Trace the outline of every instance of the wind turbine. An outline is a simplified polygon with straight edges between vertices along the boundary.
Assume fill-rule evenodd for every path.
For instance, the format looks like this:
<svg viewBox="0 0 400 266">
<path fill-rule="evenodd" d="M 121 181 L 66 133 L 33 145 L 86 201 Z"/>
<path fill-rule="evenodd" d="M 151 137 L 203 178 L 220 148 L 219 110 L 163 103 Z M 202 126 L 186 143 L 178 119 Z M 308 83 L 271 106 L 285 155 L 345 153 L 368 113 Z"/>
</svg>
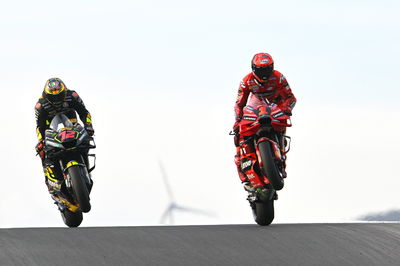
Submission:
<svg viewBox="0 0 400 266">
<path fill-rule="evenodd" d="M 169 204 L 166 209 L 162 215 L 160 219 L 160 223 L 165 223 L 168 218 L 169 220 L 169 224 L 174 224 L 174 219 L 173 212 L 175 211 L 179 211 L 193 213 L 209 216 L 214 216 L 214 215 L 208 212 L 192 208 L 185 207 L 180 205 L 176 204 L 171 187 L 170 186 L 167 174 L 166 173 L 165 169 L 160 159 L 159 161 L 158 161 L 161 173 L 167 192 L 169 200 Z"/>
</svg>

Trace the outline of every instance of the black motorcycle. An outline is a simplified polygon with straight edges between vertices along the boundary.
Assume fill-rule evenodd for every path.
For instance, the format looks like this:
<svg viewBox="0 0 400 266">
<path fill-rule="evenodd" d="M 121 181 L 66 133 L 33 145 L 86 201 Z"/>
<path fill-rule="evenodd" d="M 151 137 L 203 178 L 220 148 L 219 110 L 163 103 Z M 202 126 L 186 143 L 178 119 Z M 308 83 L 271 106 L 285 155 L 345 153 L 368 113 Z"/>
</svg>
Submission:
<svg viewBox="0 0 400 266">
<path fill-rule="evenodd" d="M 89 150 L 96 148 L 94 140 L 79 123 L 73 123 L 63 112 L 54 117 L 45 133 L 44 149 L 46 158 L 57 164 L 54 168 L 59 170 L 54 173 L 47 173 L 48 177 L 48 182 L 52 182 L 52 176 L 55 178 L 54 174 L 63 175 L 63 181 L 61 184 L 60 190 L 57 194 L 52 196 L 57 205 L 65 224 L 69 227 L 77 227 L 81 224 L 83 217 L 82 212 L 86 213 L 90 211 L 91 207 L 89 195 L 93 185 L 90 173 L 95 169 L 95 154 L 89 154 Z M 90 169 L 89 162 L 89 156 L 94 158 L 94 165 Z"/>
</svg>

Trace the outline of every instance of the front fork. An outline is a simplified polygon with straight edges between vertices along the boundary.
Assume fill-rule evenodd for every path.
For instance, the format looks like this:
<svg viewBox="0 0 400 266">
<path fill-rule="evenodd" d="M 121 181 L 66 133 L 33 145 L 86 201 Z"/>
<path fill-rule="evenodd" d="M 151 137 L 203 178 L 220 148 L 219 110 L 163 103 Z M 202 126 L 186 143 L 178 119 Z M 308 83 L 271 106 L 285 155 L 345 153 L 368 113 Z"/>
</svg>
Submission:
<svg viewBox="0 0 400 266">
<path fill-rule="evenodd" d="M 264 137 L 258 138 L 256 141 L 255 139 L 249 140 L 245 140 L 240 143 L 240 168 L 244 175 L 245 174 L 249 181 L 252 187 L 258 187 L 266 185 L 270 183 L 268 179 L 262 172 L 262 164 L 261 157 L 259 152 L 258 143 L 266 141 L 270 142 L 274 156 L 276 160 L 279 164 L 279 169 L 285 179 L 286 175 L 285 167 L 286 153 L 290 150 L 286 146 L 290 147 L 290 137 L 283 135 L 281 136 L 275 135 L 276 140 L 272 140 L 272 138 Z M 285 141 L 287 138 L 289 141 L 289 145 L 285 145 Z M 259 167 L 254 167 L 258 164 Z"/>
<path fill-rule="evenodd" d="M 93 182 L 90 176 L 90 172 L 94 167 L 88 171 L 88 169 L 85 163 L 88 163 L 80 155 L 80 160 L 76 160 L 69 158 L 66 160 L 60 159 L 59 164 L 60 162 L 61 169 L 63 169 L 63 173 L 66 186 L 70 191 L 72 190 L 72 186 L 69 173 L 68 174 L 68 169 L 73 166 L 79 166 L 81 176 L 84 180 L 87 186 L 89 192 L 89 194 L 91 190 L 93 185 Z"/>
<path fill-rule="evenodd" d="M 250 183 L 251 187 L 256 188 L 270 183 L 263 175 L 259 166 L 258 153 L 256 142 L 253 138 L 240 142 L 240 163 L 239 167 L 243 174 L 246 176 Z"/>
</svg>

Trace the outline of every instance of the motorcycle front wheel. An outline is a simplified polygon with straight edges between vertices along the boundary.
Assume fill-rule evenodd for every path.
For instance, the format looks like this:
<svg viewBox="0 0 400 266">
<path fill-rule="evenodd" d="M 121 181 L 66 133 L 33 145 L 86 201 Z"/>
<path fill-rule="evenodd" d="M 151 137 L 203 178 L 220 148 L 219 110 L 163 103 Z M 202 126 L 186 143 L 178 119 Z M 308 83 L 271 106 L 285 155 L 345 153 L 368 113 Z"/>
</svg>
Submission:
<svg viewBox="0 0 400 266">
<path fill-rule="evenodd" d="M 265 175 L 266 175 L 272 186 L 276 191 L 281 190 L 284 186 L 284 181 L 280 174 L 273 155 L 271 145 L 269 141 L 263 141 L 258 144 L 260 155 L 263 165 L 262 169 Z"/>
<path fill-rule="evenodd" d="M 80 168 L 82 166 L 76 165 L 69 168 L 68 167 L 68 172 L 70 176 L 71 183 L 74 194 L 75 197 L 79 204 L 81 210 L 85 213 L 89 212 L 91 208 L 90 199 L 88 189 L 86 183 L 83 178 L 83 170 L 82 172 Z"/>
</svg>

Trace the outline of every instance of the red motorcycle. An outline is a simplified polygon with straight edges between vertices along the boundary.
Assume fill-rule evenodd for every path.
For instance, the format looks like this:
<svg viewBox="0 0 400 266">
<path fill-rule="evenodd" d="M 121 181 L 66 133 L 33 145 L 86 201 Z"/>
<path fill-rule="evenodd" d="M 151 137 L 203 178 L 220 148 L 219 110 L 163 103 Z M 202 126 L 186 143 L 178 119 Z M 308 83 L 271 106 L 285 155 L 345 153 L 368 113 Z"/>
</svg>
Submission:
<svg viewBox="0 0 400 266">
<path fill-rule="evenodd" d="M 285 166 L 286 155 L 290 148 L 290 137 L 285 135 L 286 127 L 291 127 L 290 114 L 284 112 L 275 103 L 270 103 L 265 100 L 265 105 L 254 106 L 244 106 L 242 119 L 239 123 L 239 132 L 240 164 L 241 170 L 248 178 L 250 182 L 250 186 L 245 186 L 246 191 L 249 193 L 248 200 L 252 209 L 254 218 L 257 224 L 262 225 L 267 225 L 271 224 L 274 218 L 274 200 L 278 200 L 276 191 L 281 190 L 284 186 L 284 179 L 286 176 Z"/>
</svg>

